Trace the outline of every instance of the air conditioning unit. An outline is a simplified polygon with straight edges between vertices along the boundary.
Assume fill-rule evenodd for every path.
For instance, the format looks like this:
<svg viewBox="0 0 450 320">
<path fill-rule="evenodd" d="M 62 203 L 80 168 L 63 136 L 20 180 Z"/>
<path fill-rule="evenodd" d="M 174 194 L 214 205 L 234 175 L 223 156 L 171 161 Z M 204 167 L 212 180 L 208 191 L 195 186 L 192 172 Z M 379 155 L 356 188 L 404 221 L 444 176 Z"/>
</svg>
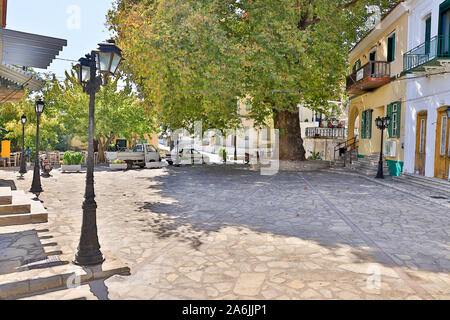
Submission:
<svg viewBox="0 0 450 320">
<path fill-rule="evenodd" d="M 384 155 L 387 156 L 392 157 L 396 157 L 397 145 L 397 141 L 388 140 L 384 142 Z"/>
</svg>

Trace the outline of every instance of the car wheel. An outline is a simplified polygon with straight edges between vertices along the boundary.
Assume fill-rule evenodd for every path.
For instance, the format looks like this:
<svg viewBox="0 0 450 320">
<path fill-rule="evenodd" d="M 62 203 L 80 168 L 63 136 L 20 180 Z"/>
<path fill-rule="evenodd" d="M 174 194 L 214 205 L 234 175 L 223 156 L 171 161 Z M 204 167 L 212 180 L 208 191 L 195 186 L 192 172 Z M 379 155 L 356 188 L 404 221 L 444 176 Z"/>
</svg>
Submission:
<svg viewBox="0 0 450 320">
<path fill-rule="evenodd" d="M 171 161 L 167 161 L 170 166 L 174 165 L 173 164 L 173 162 Z"/>
</svg>

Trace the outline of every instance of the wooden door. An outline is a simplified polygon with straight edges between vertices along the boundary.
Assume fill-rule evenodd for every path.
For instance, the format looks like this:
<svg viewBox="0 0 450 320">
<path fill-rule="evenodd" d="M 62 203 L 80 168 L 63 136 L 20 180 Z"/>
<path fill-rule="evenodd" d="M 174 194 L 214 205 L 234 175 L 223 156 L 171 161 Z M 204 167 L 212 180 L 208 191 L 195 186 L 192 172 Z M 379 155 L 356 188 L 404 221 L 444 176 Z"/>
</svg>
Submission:
<svg viewBox="0 0 450 320">
<path fill-rule="evenodd" d="M 443 107 L 438 110 L 438 114 L 436 136 L 436 145 L 435 168 L 435 175 L 437 178 L 448 179 L 450 160 L 450 150 L 449 146 L 450 134 L 450 122 L 448 118 L 446 113 L 447 107 Z"/>
<path fill-rule="evenodd" d="M 417 130 L 416 139 L 416 144 L 415 167 L 415 172 L 421 175 L 425 175 L 426 153 L 426 142 L 427 120 L 427 112 L 423 112 L 418 114 L 417 124 L 416 126 Z"/>
</svg>

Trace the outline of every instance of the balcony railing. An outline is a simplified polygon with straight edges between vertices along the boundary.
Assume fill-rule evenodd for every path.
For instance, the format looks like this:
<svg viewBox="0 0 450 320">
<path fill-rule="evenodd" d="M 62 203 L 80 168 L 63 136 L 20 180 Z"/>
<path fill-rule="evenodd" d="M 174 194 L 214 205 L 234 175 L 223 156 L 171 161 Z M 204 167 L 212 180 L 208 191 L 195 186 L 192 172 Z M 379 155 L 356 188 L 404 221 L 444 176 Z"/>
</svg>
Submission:
<svg viewBox="0 0 450 320">
<path fill-rule="evenodd" d="M 383 61 L 370 61 L 359 69 L 347 77 L 346 86 L 348 93 L 361 93 L 381 86 L 390 81 L 391 70 L 391 66 L 389 62 Z"/>
<path fill-rule="evenodd" d="M 411 50 L 404 55 L 404 71 L 406 72 L 431 62 L 437 58 L 450 58 L 450 36 L 435 36 L 428 41 Z"/>
<path fill-rule="evenodd" d="M 306 137 L 309 138 L 344 138 L 348 136 L 348 128 L 327 128 L 313 127 L 309 127 L 311 128 L 306 128 Z"/>
</svg>

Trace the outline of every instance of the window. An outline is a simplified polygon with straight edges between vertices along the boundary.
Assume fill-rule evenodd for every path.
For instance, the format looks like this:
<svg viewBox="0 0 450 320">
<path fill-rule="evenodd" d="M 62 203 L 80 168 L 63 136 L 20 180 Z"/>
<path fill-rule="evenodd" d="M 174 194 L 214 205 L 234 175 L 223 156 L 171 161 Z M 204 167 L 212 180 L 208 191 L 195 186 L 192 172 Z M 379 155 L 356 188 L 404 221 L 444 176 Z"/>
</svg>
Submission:
<svg viewBox="0 0 450 320">
<path fill-rule="evenodd" d="M 395 60 L 395 44 L 396 36 L 394 32 L 388 39 L 388 44 L 387 61 L 390 62 L 391 62 Z"/>
<path fill-rule="evenodd" d="M 447 136 L 447 115 L 441 117 L 441 134 L 440 151 L 440 155 L 445 155 L 446 151 L 446 146 L 447 140 L 446 142 Z"/>
<path fill-rule="evenodd" d="M 151 145 L 147 145 L 147 152 L 158 152 L 155 147 Z"/>
<path fill-rule="evenodd" d="M 423 154 L 424 152 L 425 140 L 425 128 L 426 122 L 425 124 L 425 119 L 421 119 L 420 126 L 420 138 L 419 153 Z"/>
<path fill-rule="evenodd" d="M 245 106 L 245 110 L 248 112 L 251 111 L 251 103 L 250 102 L 246 102 Z"/>
<path fill-rule="evenodd" d="M 391 118 L 391 122 L 388 129 L 388 134 L 389 138 L 400 138 L 401 118 L 401 102 L 396 102 L 389 104 L 387 107 L 387 115 Z"/>
<path fill-rule="evenodd" d="M 425 54 L 429 54 L 430 53 L 431 35 L 431 17 L 430 17 L 426 19 L 425 24 Z"/>
<path fill-rule="evenodd" d="M 353 72 L 354 72 L 358 71 L 361 67 L 361 62 L 359 58 L 355 63 L 353 67 Z"/>
<path fill-rule="evenodd" d="M 362 116 L 361 134 L 361 138 L 364 139 L 369 139 L 371 138 L 372 128 L 372 114 L 373 110 L 365 110 L 367 111 L 363 111 Z"/>
</svg>

